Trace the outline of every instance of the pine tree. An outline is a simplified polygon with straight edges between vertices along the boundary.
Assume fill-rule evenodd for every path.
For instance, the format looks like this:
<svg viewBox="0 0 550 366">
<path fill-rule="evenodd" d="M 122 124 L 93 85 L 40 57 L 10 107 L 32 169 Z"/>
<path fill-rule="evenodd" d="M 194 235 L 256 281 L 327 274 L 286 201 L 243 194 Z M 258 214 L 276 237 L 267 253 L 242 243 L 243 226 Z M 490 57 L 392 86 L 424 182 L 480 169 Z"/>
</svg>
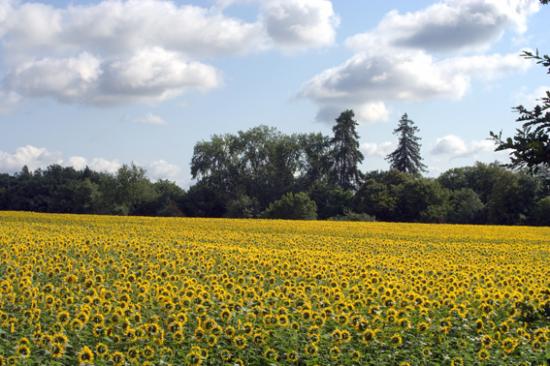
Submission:
<svg viewBox="0 0 550 366">
<path fill-rule="evenodd" d="M 426 170 L 426 166 L 422 163 L 422 159 L 420 153 L 420 138 L 415 135 L 419 130 L 415 125 L 413 121 L 408 119 L 408 115 L 405 113 L 401 118 L 398 127 L 394 130 L 394 134 L 399 136 L 398 146 L 395 151 L 389 154 L 386 158 L 390 163 L 391 168 L 399 171 L 419 175 Z"/>
<path fill-rule="evenodd" d="M 354 119 L 354 112 L 351 110 L 345 110 L 336 120 L 336 124 L 333 128 L 334 135 L 330 142 L 332 147 L 332 156 L 333 160 L 332 173 L 335 183 L 344 189 L 356 189 L 360 186 L 362 178 L 362 174 L 357 166 L 363 161 L 364 157 L 359 148 L 359 137 L 355 127 L 359 124 Z"/>
</svg>

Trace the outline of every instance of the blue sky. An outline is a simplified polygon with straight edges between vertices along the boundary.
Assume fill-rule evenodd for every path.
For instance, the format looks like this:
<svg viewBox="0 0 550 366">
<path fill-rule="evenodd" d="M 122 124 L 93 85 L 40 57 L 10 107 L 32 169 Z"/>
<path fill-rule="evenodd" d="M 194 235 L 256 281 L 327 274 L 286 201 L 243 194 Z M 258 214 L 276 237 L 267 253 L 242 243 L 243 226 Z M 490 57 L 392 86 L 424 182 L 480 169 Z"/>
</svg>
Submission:
<svg viewBox="0 0 550 366">
<path fill-rule="evenodd" d="M 33 2 L 0 0 L 0 171 L 16 172 L 25 164 L 35 169 L 53 163 L 110 171 L 132 161 L 146 168 L 153 179 L 169 178 L 185 186 L 190 183 L 189 164 L 194 143 L 217 133 L 231 133 L 262 124 L 274 126 L 285 132 L 331 131 L 332 123 L 339 111 L 352 107 L 358 116 L 365 171 L 388 168 L 383 157 L 393 149 L 396 139 L 391 133 L 402 114 L 406 112 L 421 130 L 423 156 L 432 176 L 449 168 L 483 161 L 506 160 L 506 154 L 493 152 L 487 137 L 491 130 L 512 134 L 517 124 L 511 106 L 532 103 L 550 83 L 544 69 L 518 57 L 522 49 L 550 50 L 550 39 L 546 36 L 550 7 L 540 7 L 537 0 L 348 1 L 310 0 L 131 1 L 55 1 Z"/>
</svg>

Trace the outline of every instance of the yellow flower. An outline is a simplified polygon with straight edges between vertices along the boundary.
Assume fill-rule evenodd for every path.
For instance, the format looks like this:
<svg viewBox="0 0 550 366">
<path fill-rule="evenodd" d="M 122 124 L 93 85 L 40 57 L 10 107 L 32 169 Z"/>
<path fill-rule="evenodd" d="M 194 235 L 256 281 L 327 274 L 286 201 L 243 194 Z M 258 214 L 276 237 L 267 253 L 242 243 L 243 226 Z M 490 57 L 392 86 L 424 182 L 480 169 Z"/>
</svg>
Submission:
<svg viewBox="0 0 550 366">
<path fill-rule="evenodd" d="M 94 360 L 94 355 L 92 351 L 89 347 L 85 346 L 83 347 L 82 347 L 78 354 L 78 360 L 81 365 L 88 365 L 93 364 Z"/>
<path fill-rule="evenodd" d="M 233 344 L 234 344 L 236 348 L 241 350 L 246 348 L 247 346 L 247 341 L 245 337 L 241 336 L 236 336 L 233 340 Z"/>
<path fill-rule="evenodd" d="M 395 334 L 391 337 L 390 341 L 392 345 L 398 347 L 402 345 L 403 344 L 403 340 L 400 334 Z"/>
<path fill-rule="evenodd" d="M 482 361 L 485 361 L 489 359 L 490 355 L 487 349 L 483 348 L 481 348 L 481 349 L 477 354 L 478 359 Z"/>
<path fill-rule="evenodd" d="M 117 351 L 118 352 L 113 352 L 110 358 L 114 365 L 119 366 L 124 365 L 125 361 L 124 353 L 123 355 L 122 353 Z"/>
<path fill-rule="evenodd" d="M 20 344 L 16 349 L 16 354 L 20 356 L 22 358 L 26 358 L 30 357 L 30 353 L 31 353 L 29 346 L 25 344 Z"/>
</svg>

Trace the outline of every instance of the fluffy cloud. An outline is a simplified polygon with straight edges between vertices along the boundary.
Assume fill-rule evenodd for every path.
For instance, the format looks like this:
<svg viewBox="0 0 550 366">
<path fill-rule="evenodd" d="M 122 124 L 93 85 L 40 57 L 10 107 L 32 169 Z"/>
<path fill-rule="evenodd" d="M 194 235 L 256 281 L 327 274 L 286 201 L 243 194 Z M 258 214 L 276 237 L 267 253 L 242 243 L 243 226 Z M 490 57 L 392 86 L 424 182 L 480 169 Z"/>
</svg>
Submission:
<svg viewBox="0 0 550 366">
<path fill-rule="evenodd" d="M 541 104 L 541 99 L 545 98 L 547 91 L 550 91 L 550 86 L 540 86 L 529 92 L 525 90 L 521 91 L 516 97 L 516 102 L 518 105 L 522 105 L 527 108 L 532 108 L 536 105 Z"/>
<path fill-rule="evenodd" d="M 18 104 L 21 99 L 20 95 L 12 91 L 8 91 L 0 90 L 0 114 L 2 114 L 6 113 L 10 111 Z"/>
<path fill-rule="evenodd" d="M 0 151 L 0 171 L 12 173 L 19 171 L 25 164 L 31 171 L 51 164 L 60 164 L 62 160 L 59 154 L 51 152 L 44 148 L 40 148 L 30 145 L 26 145 L 16 149 L 14 153 L 11 153 Z"/>
<path fill-rule="evenodd" d="M 374 30 L 350 37 L 345 43 L 357 52 L 344 63 L 321 72 L 306 83 L 299 94 L 315 102 L 319 107 L 318 120 L 331 120 L 332 111 L 353 108 L 370 121 L 387 120 L 388 114 L 385 103 L 389 101 L 420 101 L 438 98 L 456 100 L 461 99 L 468 91 L 473 80 L 480 79 L 486 81 L 531 67 L 530 63 L 519 56 L 519 52 L 508 54 L 461 54 L 465 50 L 471 51 L 489 48 L 509 27 L 520 33 L 525 31 L 528 16 L 538 10 L 538 0 L 444 0 L 419 11 L 403 14 L 396 11 L 389 12 Z M 439 51 L 447 51 L 444 57 Z M 453 50 L 456 55 L 448 55 Z"/>
<path fill-rule="evenodd" d="M 481 153 L 493 152 L 495 148 L 494 142 L 490 140 L 473 141 L 468 144 L 461 138 L 451 134 L 437 139 L 435 145 L 431 151 L 431 155 L 443 155 L 452 158 L 462 158 L 472 156 Z"/>
<path fill-rule="evenodd" d="M 328 108 L 341 110 L 350 106 L 371 116 L 371 120 L 387 120 L 388 113 L 384 104 L 379 100 L 394 100 L 417 101 L 436 98 L 459 99 L 465 95 L 473 78 L 491 79 L 515 70 L 522 70 L 530 66 L 529 62 L 523 59 L 517 54 L 502 55 L 496 54 L 450 58 L 439 61 L 432 56 L 421 51 L 403 53 L 370 55 L 366 53 L 359 53 L 339 66 L 326 70 L 306 83 L 300 94 L 314 101 L 321 106 L 321 112 Z M 325 118 L 324 112 L 319 115 L 320 119 Z"/>
<path fill-rule="evenodd" d="M 60 164 L 72 167 L 77 170 L 82 170 L 88 167 L 94 171 L 110 173 L 115 174 L 122 165 L 118 160 L 110 160 L 102 158 L 94 158 L 90 160 L 80 156 L 73 156 L 62 162 L 58 164 Z"/>
<path fill-rule="evenodd" d="M 373 31 L 356 35 L 348 39 L 347 43 L 350 47 L 363 50 L 373 48 L 377 49 L 381 46 L 400 47 L 433 51 L 473 50 L 486 48 L 493 42 L 501 37 L 507 28 L 513 28 L 516 32 L 521 33 L 525 31 L 528 16 L 539 10 L 538 0 L 447 0 L 439 2 L 419 11 L 402 14 L 395 10 L 388 13 Z"/>
<path fill-rule="evenodd" d="M 151 178 L 156 180 L 161 179 L 166 179 L 179 182 L 181 179 L 181 168 L 178 166 L 167 162 L 161 159 L 153 162 L 147 166 L 148 174 Z"/>
<path fill-rule="evenodd" d="M 335 36 L 335 29 L 339 22 L 339 18 L 335 15 L 332 4 L 329 0 L 267 0 L 262 3 L 262 14 L 261 19 L 267 33 L 271 40 L 280 46 L 287 49 L 297 49 L 326 46 L 330 45 L 334 42 Z"/>
<path fill-rule="evenodd" d="M 221 82 L 220 72 L 196 59 L 250 53 L 272 48 L 291 50 L 325 46 L 333 43 L 337 18 L 329 0 L 272 0 L 259 3 L 258 20 L 250 22 L 225 15 L 222 6 L 205 7 L 190 5 L 179 5 L 169 0 L 104 0 L 97 3 L 56 7 L 47 3 L 0 0 L 0 42 L 4 66 L 7 71 L 2 84 L 5 95 L 29 97 L 51 97 L 61 102 L 100 105 L 136 102 L 157 102 L 176 96 L 189 89 L 202 91 L 217 87 Z M 2 103 L 0 111 L 9 109 Z"/>
<path fill-rule="evenodd" d="M 212 67 L 196 62 L 188 62 L 177 54 L 159 48 L 140 50 L 137 54 L 126 58 L 103 61 L 87 53 L 83 53 L 76 57 L 59 59 L 45 58 L 26 62 L 18 66 L 7 75 L 5 83 L 11 90 L 28 97 L 53 97 L 62 102 L 101 104 L 108 104 L 132 101 L 159 101 L 181 93 L 188 88 L 209 89 L 217 86 L 220 79 L 217 71 Z"/>
<path fill-rule="evenodd" d="M 383 102 L 370 102 L 358 106 L 355 108 L 356 114 L 359 120 L 369 122 L 387 121 L 389 118 L 389 111 L 386 106 Z"/>
<path fill-rule="evenodd" d="M 361 149 L 365 155 L 365 156 L 370 157 L 375 157 L 384 158 L 394 150 L 396 146 L 395 142 L 387 141 L 388 142 L 376 143 L 370 143 L 366 142 L 361 145 Z"/>
<path fill-rule="evenodd" d="M 4 47 L 13 53 L 34 55 L 39 51 L 60 52 L 83 50 L 96 54 L 109 54 L 134 53 L 136 49 L 159 47 L 180 52 L 191 57 L 200 57 L 224 54 L 237 54 L 261 48 L 261 44 L 265 42 L 261 25 L 257 23 L 249 23 L 229 17 L 211 9 L 189 5 L 178 5 L 171 1 L 159 0 L 122 0 L 104 1 L 88 5 L 71 5 L 65 8 L 58 8 L 42 3 L 26 3 L 20 4 L 7 0 L 2 0 L 5 17 L 2 23 Z"/>
<path fill-rule="evenodd" d="M 122 163 L 115 159 L 111 160 L 103 158 L 94 158 L 88 159 L 81 156 L 72 156 L 65 159 L 61 153 L 52 152 L 45 148 L 36 147 L 31 145 L 27 145 L 18 148 L 12 153 L 0 151 L 0 172 L 16 173 L 22 169 L 25 165 L 32 171 L 41 168 L 45 168 L 50 165 L 55 164 L 72 167 L 77 170 L 82 170 L 87 166 L 94 171 L 105 172 L 113 174 L 117 172 L 120 167 L 122 167 Z M 147 171 L 147 176 L 153 180 L 166 179 L 177 182 L 181 184 L 186 182 L 183 176 L 181 168 L 164 160 L 159 160 L 139 165 L 144 167 Z"/>
<path fill-rule="evenodd" d="M 153 125 L 165 125 L 166 121 L 161 117 L 160 116 L 150 113 L 142 117 L 136 118 L 134 121 L 137 123 Z"/>
</svg>

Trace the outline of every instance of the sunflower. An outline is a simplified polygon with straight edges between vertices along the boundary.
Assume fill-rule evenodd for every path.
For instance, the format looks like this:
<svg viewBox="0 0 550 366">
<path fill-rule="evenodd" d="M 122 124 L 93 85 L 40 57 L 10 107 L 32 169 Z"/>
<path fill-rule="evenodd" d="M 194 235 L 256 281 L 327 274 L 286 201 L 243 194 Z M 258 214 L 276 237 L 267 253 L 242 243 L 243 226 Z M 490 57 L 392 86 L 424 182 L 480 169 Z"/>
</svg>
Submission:
<svg viewBox="0 0 550 366">
<path fill-rule="evenodd" d="M 94 359 L 94 355 L 92 351 L 89 347 L 85 346 L 83 347 L 82 347 L 78 354 L 78 358 L 79 364 L 84 365 L 94 364 L 93 363 Z"/>
<path fill-rule="evenodd" d="M 31 352 L 29 346 L 26 344 L 21 344 L 17 346 L 16 350 L 16 354 L 22 358 L 27 358 L 29 357 Z"/>
<path fill-rule="evenodd" d="M 306 355 L 312 356 L 317 355 L 318 351 L 318 347 L 313 343 L 310 343 L 306 345 L 304 351 Z"/>
<path fill-rule="evenodd" d="M 123 355 L 122 353 L 117 351 L 118 352 L 113 352 L 110 358 L 111 358 L 111 360 L 115 366 L 120 366 L 124 365 L 125 361 L 124 353 Z"/>
<path fill-rule="evenodd" d="M 480 341 L 483 347 L 488 348 L 490 348 L 493 342 L 493 341 L 490 335 L 485 335 L 481 337 Z"/>
<path fill-rule="evenodd" d="M 150 346 L 146 346 L 142 349 L 141 353 L 146 360 L 150 360 L 154 358 L 155 354 L 155 350 Z"/>
<path fill-rule="evenodd" d="M 451 361 L 451 366 L 464 366 L 464 362 L 463 358 L 459 357 L 454 357 Z"/>
<path fill-rule="evenodd" d="M 514 339 L 509 337 L 505 339 L 501 342 L 502 349 L 503 348 L 505 352 L 505 353 L 509 354 L 513 352 L 517 346 L 517 341 Z"/>
<path fill-rule="evenodd" d="M 334 342 L 339 342 L 341 339 L 341 331 L 339 329 L 335 329 L 331 334 L 331 337 Z"/>
<path fill-rule="evenodd" d="M 130 347 L 127 352 L 128 360 L 131 362 L 137 362 L 139 358 L 139 353 L 140 355 L 139 349 L 136 347 Z"/>
<path fill-rule="evenodd" d="M 54 344 L 58 344 L 62 346 L 66 346 L 68 342 L 68 339 L 66 335 L 62 333 L 55 333 L 52 337 L 52 341 Z"/>
<path fill-rule="evenodd" d="M 351 341 L 352 340 L 352 336 L 350 332 L 347 330 L 345 329 L 341 331 L 340 338 L 343 343 L 347 343 Z"/>
<path fill-rule="evenodd" d="M 106 356 L 109 351 L 109 349 L 107 345 L 103 343 L 98 343 L 95 348 L 95 351 L 98 357 L 98 358 L 102 359 Z"/>
<path fill-rule="evenodd" d="M 263 353 L 264 358 L 265 358 L 272 361 L 277 361 L 278 357 L 278 355 L 277 351 L 272 348 L 266 348 L 264 352 Z"/>
<path fill-rule="evenodd" d="M 60 311 L 57 315 L 56 317 L 57 321 L 64 325 L 68 324 L 68 323 L 70 319 L 70 315 L 68 311 Z"/>
<path fill-rule="evenodd" d="M 234 328 L 230 325 L 226 327 L 225 327 L 224 331 L 223 331 L 225 335 L 229 338 L 233 338 L 234 337 L 236 332 L 235 333 L 235 328 Z"/>
<path fill-rule="evenodd" d="M 198 366 L 202 364 L 202 357 L 200 353 L 194 350 L 193 350 L 187 354 L 185 358 L 186 361 L 188 365 Z"/>
<path fill-rule="evenodd" d="M 51 354 L 53 358 L 58 359 L 62 358 L 65 352 L 65 347 L 64 349 L 63 345 L 59 344 L 55 343 L 57 344 L 53 344 L 51 350 Z"/>
<path fill-rule="evenodd" d="M 394 334 L 390 339 L 391 344 L 396 347 L 398 347 L 402 345 L 403 344 L 403 340 L 400 334 Z"/>
<path fill-rule="evenodd" d="M 226 349 L 224 349 L 220 352 L 220 356 L 222 360 L 226 362 L 230 360 L 232 357 L 232 355 L 230 351 Z"/>
<path fill-rule="evenodd" d="M 490 355 L 487 349 L 483 348 L 482 348 L 478 351 L 477 356 L 480 361 L 485 361 L 489 359 Z"/>
<path fill-rule="evenodd" d="M 201 340 L 205 335 L 205 333 L 203 329 L 199 326 L 194 331 L 194 336 L 197 340 Z"/>
<path fill-rule="evenodd" d="M 233 343 L 237 349 L 242 350 L 246 348 L 247 346 L 247 341 L 245 337 L 241 336 L 237 336 L 233 339 Z"/>
<path fill-rule="evenodd" d="M 335 346 L 329 349 L 329 356 L 332 361 L 336 360 L 340 357 L 341 353 L 341 349 L 336 346 Z"/>
</svg>

